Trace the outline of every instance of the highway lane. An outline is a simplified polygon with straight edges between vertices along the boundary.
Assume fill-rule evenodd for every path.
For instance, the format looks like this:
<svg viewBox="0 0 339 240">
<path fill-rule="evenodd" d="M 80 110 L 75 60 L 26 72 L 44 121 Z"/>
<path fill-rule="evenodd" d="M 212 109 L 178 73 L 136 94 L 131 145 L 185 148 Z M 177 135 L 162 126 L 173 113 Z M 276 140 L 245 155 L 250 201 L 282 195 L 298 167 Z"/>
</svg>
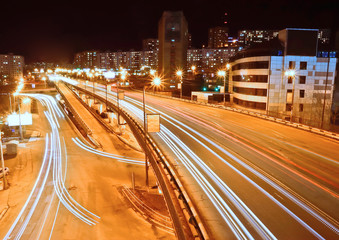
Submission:
<svg viewBox="0 0 339 240">
<path fill-rule="evenodd" d="M 147 101 L 148 111 L 160 112 L 162 117 L 162 130 L 160 134 L 152 134 L 160 146 L 171 160 L 180 174 L 185 186 L 197 207 L 211 234 L 217 238 L 221 239 L 226 236 L 230 237 L 248 239 L 266 238 L 271 239 L 335 239 L 338 235 L 338 158 L 338 142 L 307 132 L 237 113 L 147 95 Z M 140 108 L 141 94 L 136 92 L 128 92 L 126 98 L 121 105 L 135 114 L 142 122 Z M 96 91 L 104 97 L 104 90 L 99 86 Z M 111 93 L 109 97 L 113 102 L 115 94 Z"/>
<path fill-rule="evenodd" d="M 118 191 L 119 186 L 130 185 L 131 172 L 135 172 L 136 185 L 142 185 L 144 181 L 144 167 L 140 158 L 141 154 L 131 151 L 116 139 L 115 147 L 120 150 L 113 153 L 105 153 L 92 149 L 82 142 L 59 108 L 54 97 L 38 94 L 28 96 L 38 99 L 45 109 L 45 116 L 50 124 L 51 132 L 46 135 L 46 145 L 45 154 L 40 173 L 28 199 L 14 223 L 10 227 L 4 239 L 113 239 L 127 239 L 140 237 L 146 239 L 174 239 L 173 234 L 155 229 L 141 217 L 137 215 L 123 199 Z"/>
</svg>

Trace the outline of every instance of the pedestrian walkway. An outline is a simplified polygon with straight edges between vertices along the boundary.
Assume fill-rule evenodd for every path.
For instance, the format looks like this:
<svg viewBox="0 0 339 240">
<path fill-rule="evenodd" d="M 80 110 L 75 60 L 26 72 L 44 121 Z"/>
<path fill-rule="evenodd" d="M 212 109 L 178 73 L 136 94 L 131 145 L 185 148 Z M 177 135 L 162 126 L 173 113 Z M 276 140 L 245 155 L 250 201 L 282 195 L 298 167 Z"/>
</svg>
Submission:
<svg viewBox="0 0 339 240">
<path fill-rule="evenodd" d="M 14 156 L 9 156 L 5 155 L 5 166 L 9 168 L 10 172 L 7 176 L 8 183 L 9 185 L 7 190 L 0 191 L 0 233 L 4 234 L 9 230 L 5 227 L 11 226 L 26 200 L 34 184 L 40 169 L 45 147 L 45 142 L 43 136 L 33 141 L 26 141 L 18 145 L 18 153 Z M 0 234 L 0 239 L 2 239 L 2 234 Z"/>
</svg>

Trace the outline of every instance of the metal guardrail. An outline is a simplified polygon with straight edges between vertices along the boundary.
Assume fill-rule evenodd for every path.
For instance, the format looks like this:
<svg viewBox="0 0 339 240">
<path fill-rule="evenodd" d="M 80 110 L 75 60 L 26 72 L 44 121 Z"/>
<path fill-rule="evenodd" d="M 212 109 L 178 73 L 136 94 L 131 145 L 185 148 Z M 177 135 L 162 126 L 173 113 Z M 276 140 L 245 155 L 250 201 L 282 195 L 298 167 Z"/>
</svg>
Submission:
<svg viewBox="0 0 339 240">
<path fill-rule="evenodd" d="M 114 131 L 112 127 L 112 126 L 102 119 L 94 109 L 90 107 L 71 89 L 70 86 L 66 85 L 74 94 L 76 97 L 80 102 L 102 125 L 106 130 L 107 131 L 113 134 L 120 139 L 123 143 L 127 145 L 133 149 L 140 152 L 142 150 L 137 148 L 131 144 L 126 140 L 122 137 L 120 136 L 121 134 Z"/>
<path fill-rule="evenodd" d="M 178 98 L 164 95 L 158 94 L 151 92 L 147 92 L 147 94 L 165 98 L 196 104 L 215 108 L 223 109 L 247 115 L 249 115 L 270 121 L 271 121 L 289 126 L 297 128 L 303 130 L 307 131 L 327 137 L 337 140 L 339 140 L 339 134 L 307 125 L 293 122 L 285 120 L 280 118 L 274 117 L 256 112 L 235 108 L 219 105 L 201 102 L 185 99 Z M 135 91 L 139 91 L 141 90 L 133 89 Z"/>
<path fill-rule="evenodd" d="M 164 229 L 165 230 L 173 233 L 174 231 L 170 217 L 161 214 L 153 209 L 147 205 L 134 194 L 134 192 L 125 186 L 123 186 L 122 191 L 128 199 L 133 206 L 146 218 L 151 222 Z"/>
<path fill-rule="evenodd" d="M 187 223 L 190 228 L 194 238 L 205 239 L 209 239 L 206 231 L 199 217 L 181 183 L 171 166 L 153 140 L 147 133 L 146 138 L 146 143 L 144 137 L 144 129 L 129 113 L 122 109 L 120 109 L 119 113 L 130 127 L 139 144 L 143 148 L 149 159 L 149 161 L 157 178 L 159 184 L 161 188 L 169 211 L 172 219 L 174 228 L 177 235 L 178 239 L 186 239 L 182 223 L 176 209 L 177 209 L 173 201 L 172 197 L 174 194 L 179 205 L 183 213 Z M 89 91 L 73 85 L 72 87 L 93 97 L 93 93 Z M 108 106 L 118 112 L 117 106 L 111 102 L 108 102 Z M 106 102 L 106 99 L 96 94 L 95 93 L 95 98 L 102 102 Z M 173 194 L 169 193 L 171 189 L 175 192 Z"/>
</svg>

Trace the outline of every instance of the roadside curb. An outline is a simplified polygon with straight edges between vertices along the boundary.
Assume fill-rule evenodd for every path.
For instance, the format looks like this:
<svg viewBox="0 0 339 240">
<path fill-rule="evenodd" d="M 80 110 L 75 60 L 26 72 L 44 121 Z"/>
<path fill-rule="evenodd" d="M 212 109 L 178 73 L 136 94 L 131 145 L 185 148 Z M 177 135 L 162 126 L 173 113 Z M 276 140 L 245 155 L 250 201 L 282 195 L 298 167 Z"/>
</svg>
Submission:
<svg viewBox="0 0 339 240">
<path fill-rule="evenodd" d="M 199 105 L 215 108 L 222 109 L 248 115 L 266 120 L 292 127 L 302 130 L 310 132 L 326 137 L 336 140 L 339 140 L 339 133 L 337 133 L 321 129 L 307 125 L 306 125 L 299 123 L 292 122 L 279 118 L 263 114 L 256 112 L 230 107 L 219 105 L 207 103 L 204 103 L 186 99 L 182 99 L 174 97 L 162 95 L 150 92 L 146 92 L 147 94 L 159 97 L 175 100 L 194 104 Z M 132 91 L 136 91 L 140 92 L 140 90 L 135 89 L 131 89 Z"/>
</svg>

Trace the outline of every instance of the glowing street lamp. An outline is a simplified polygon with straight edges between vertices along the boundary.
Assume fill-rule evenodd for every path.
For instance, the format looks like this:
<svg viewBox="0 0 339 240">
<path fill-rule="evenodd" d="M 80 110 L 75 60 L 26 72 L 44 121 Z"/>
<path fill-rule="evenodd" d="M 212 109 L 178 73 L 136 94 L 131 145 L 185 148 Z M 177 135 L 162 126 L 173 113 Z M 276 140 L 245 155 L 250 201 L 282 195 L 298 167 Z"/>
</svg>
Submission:
<svg viewBox="0 0 339 240">
<path fill-rule="evenodd" d="M 182 90 L 183 76 L 183 72 L 180 70 L 179 69 L 176 73 L 177 76 L 180 77 L 180 98 L 182 98 Z"/>
<path fill-rule="evenodd" d="M 225 101 L 226 87 L 225 89 L 226 85 L 226 71 L 220 70 L 220 72 L 219 70 L 217 74 L 219 77 L 223 77 L 224 79 L 224 93 L 223 100 L 225 106 Z"/>
<path fill-rule="evenodd" d="M 230 65 L 229 63 L 227 64 L 226 65 L 226 71 L 225 70 L 219 70 L 217 74 L 219 77 L 223 77 L 224 81 L 224 93 L 223 100 L 225 106 L 226 99 L 225 94 L 226 96 L 226 73 L 228 72 L 225 72 L 228 71 L 230 69 Z"/>
<path fill-rule="evenodd" d="M 161 78 L 157 77 L 155 77 L 152 82 L 153 85 L 156 86 L 160 86 L 162 81 L 161 82 Z"/>
<path fill-rule="evenodd" d="M 147 134 L 146 117 L 146 104 L 145 93 L 146 85 L 144 81 L 143 90 L 143 110 L 144 130 L 144 134 L 145 146 L 147 142 Z M 146 176 L 146 186 L 150 185 L 149 184 L 148 175 L 148 166 L 147 155 L 145 151 L 145 158 Z M 152 82 L 153 86 L 160 86 L 162 82 L 161 78 L 157 76 L 153 78 Z"/>
</svg>

